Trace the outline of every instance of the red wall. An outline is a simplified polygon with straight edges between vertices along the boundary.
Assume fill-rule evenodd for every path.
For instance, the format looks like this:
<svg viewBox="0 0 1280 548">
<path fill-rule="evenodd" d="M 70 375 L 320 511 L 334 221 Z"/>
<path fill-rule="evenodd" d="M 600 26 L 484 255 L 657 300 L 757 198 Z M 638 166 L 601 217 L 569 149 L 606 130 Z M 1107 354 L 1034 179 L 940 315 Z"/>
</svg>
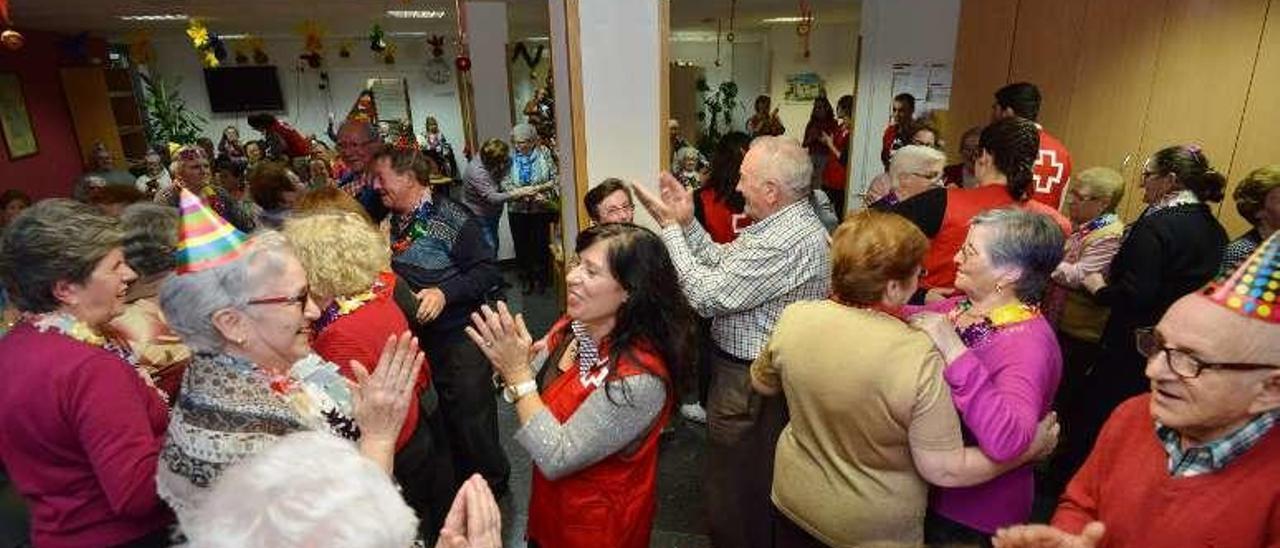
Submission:
<svg viewBox="0 0 1280 548">
<path fill-rule="evenodd" d="M 38 151 L 35 155 L 15 160 L 9 160 L 7 146 L 0 146 L 0 189 L 18 188 L 36 199 L 69 195 L 74 181 L 83 171 L 78 142 L 72 120 L 66 104 L 59 71 L 60 64 L 59 35 L 45 32 L 22 30 L 27 43 L 16 52 L 0 46 L 0 71 L 16 72 L 20 78 L 28 112 L 36 135 Z"/>
</svg>

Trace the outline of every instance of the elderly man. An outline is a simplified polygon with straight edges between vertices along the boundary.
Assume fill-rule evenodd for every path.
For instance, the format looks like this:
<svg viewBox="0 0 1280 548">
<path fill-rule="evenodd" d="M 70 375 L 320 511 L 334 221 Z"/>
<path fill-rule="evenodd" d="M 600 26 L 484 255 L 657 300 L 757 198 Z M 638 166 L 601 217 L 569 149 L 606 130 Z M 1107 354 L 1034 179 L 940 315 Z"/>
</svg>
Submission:
<svg viewBox="0 0 1280 548">
<path fill-rule="evenodd" d="M 110 185 L 115 186 L 134 186 L 136 180 L 129 172 L 115 168 L 114 164 L 115 160 L 111 153 L 103 143 L 99 142 L 94 145 L 90 159 L 90 168 L 77 182 L 73 190 L 73 198 L 80 201 L 86 201 L 90 193 L 91 183 L 103 182 L 102 186 Z"/>
<path fill-rule="evenodd" d="M 357 118 L 348 118 L 339 129 L 336 140 L 339 154 L 346 169 L 339 177 L 338 186 L 358 201 L 375 221 L 381 221 L 387 214 L 387 210 L 382 204 L 374 187 L 376 176 L 372 169 L 373 158 L 384 147 L 376 126 L 368 120 Z"/>
<path fill-rule="evenodd" d="M 1105 425 L 1092 453 L 1068 486 L 1050 525 L 1019 526 L 997 533 L 997 547 L 1181 546 L 1255 547 L 1276 545 L 1280 540 L 1280 434 L 1280 310 L 1274 303 L 1275 276 L 1280 266 L 1280 237 L 1272 236 L 1234 275 L 1175 302 L 1154 329 L 1140 329 L 1135 337 L 1139 349 L 1148 359 L 1145 373 L 1150 380 L 1151 394 L 1137 396 L 1118 407 Z"/>
<path fill-rule="evenodd" d="M 635 185 L 638 197 L 662 228 L 662 237 L 679 273 L 685 296 L 702 316 L 711 318 L 713 379 L 707 404 L 709 442 L 707 484 L 712 541 L 718 547 L 770 546 L 770 486 L 775 442 L 785 422 L 785 403 L 779 398 L 763 398 L 750 389 L 749 367 L 763 349 L 782 310 L 792 302 L 827 298 L 830 289 L 829 254 L 826 232 L 809 201 L 812 166 L 806 151 L 794 140 L 771 136 L 755 138 L 743 161 L 737 190 L 745 197 L 745 213 L 756 221 L 731 244 L 717 245 L 694 219 L 692 196 L 669 173 L 661 176 L 661 199 Z"/>
</svg>

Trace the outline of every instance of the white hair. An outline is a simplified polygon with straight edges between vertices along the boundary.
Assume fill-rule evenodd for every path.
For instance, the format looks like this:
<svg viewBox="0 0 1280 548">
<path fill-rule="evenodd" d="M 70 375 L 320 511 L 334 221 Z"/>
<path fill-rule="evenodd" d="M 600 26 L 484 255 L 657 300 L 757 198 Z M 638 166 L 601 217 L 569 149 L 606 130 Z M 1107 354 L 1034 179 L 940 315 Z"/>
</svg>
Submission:
<svg viewBox="0 0 1280 548">
<path fill-rule="evenodd" d="M 945 167 L 946 157 L 944 153 L 931 147 L 920 145 L 907 145 L 895 151 L 891 157 L 889 171 L 895 184 L 897 180 L 897 176 L 904 173 L 919 172 L 930 170 L 940 172 Z"/>
<path fill-rule="evenodd" d="M 265 450 L 227 469 L 212 487 L 207 499 L 183 528 L 192 548 L 226 548 L 248 546 L 294 547 L 411 547 L 417 532 L 418 521 L 412 509 L 407 506 L 388 475 L 373 462 L 360 454 L 354 444 L 326 433 L 300 432 L 283 437 Z"/>
<path fill-rule="evenodd" d="M 531 124 L 525 123 L 521 123 L 514 126 L 511 133 L 513 141 L 528 141 L 537 137 L 536 129 Z"/>
<path fill-rule="evenodd" d="M 160 305 L 170 327 L 194 350 L 208 352 L 220 352 L 227 342 L 213 323 L 212 317 L 216 312 L 226 309 L 244 309 L 266 281 L 283 270 L 286 257 L 293 257 L 292 248 L 280 233 L 268 229 L 253 233 L 248 242 L 245 254 L 227 263 L 196 272 L 172 276 L 163 283 L 159 293 Z"/>
<path fill-rule="evenodd" d="M 697 160 L 700 158 L 700 152 L 695 148 L 691 146 L 685 146 L 676 151 L 674 158 L 677 163 L 683 162 L 690 159 Z"/>
<path fill-rule="evenodd" d="M 756 170 L 759 177 L 776 182 L 786 190 L 789 197 L 788 203 L 809 197 L 813 168 L 812 160 L 806 150 L 794 139 L 778 136 L 762 136 L 753 139 L 748 153 L 753 155 L 755 161 L 752 167 Z"/>
</svg>

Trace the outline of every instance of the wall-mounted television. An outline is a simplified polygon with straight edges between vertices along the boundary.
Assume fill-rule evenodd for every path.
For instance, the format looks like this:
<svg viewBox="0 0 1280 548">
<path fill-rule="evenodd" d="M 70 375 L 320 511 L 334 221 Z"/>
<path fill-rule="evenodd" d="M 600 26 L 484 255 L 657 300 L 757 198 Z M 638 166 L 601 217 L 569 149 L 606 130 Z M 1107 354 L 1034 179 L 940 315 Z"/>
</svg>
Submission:
<svg viewBox="0 0 1280 548">
<path fill-rule="evenodd" d="M 203 71 L 212 113 L 234 113 L 260 111 L 284 111 L 284 104 L 276 66 L 235 66 L 231 67 L 208 68 Z"/>
</svg>

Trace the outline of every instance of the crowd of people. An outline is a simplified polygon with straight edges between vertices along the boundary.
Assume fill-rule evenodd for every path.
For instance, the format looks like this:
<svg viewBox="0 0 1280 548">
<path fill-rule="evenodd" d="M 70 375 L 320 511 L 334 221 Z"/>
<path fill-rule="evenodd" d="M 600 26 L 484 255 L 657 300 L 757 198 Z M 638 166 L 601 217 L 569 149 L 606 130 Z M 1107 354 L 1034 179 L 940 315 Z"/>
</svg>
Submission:
<svg viewBox="0 0 1280 548">
<path fill-rule="evenodd" d="M 1020 82 L 995 91 L 991 123 L 961 136 L 961 163 L 948 166 L 936 128 L 914 117 L 914 98 L 899 95 L 884 140 L 885 173 L 867 185 L 866 208 L 843 219 L 852 97 L 817 101 L 803 140 L 790 138 L 764 95 L 745 132 L 729 132 L 709 151 L 673 146 L 673 167 L 653 185 L 606 178 L 582 197 L 591 225 L 578 234 L 565 266 L 565 310 L 544 334 L 506 305 L 498 252 L 504 209 L 510 220 L 521 292 L 541 292 L 551 283 L 550 238 L 562 205 L 556 157 L 532 124 L 515 125 L 510 140 L 487 140 L 461 170 L 433 118 L 422 143 L 380 129 L 371 97 L 362 95 L 327 147 L 268 115 L 251 118 L 263 141 L 242 143 L 234 126 L 220 140 L 148 152 L 140 175 L 120 173 L 102 153 L 68 199 L 32 201 L 16 191 L 0 195 L 0 271 L 5 283 L 5 333 L 0 343 L 0 458 L 6 478 L 27 502 L 36 546 L 409 546 L 493 548 L 502 544 L 498 501 L 511 490 L 510 461 L 498 437 L 498 397 L 515 407 L 515 440 L 533 461 L 526 541 L 534 547 L 648 547 L 656 509 L 662 433 L 676 416 L 706 424 L 706 521 L 713 546 L 729 548 L 886 545 L 1051 546 L 1264 546 L 1280 542 L 1280 432 L 1280 235 L 1280 166 L 1256 168 L 1234 188 L 1235 206 L 1254 228 L 1232 241 L 1212 213 L 1228 183 L 1197 144 L 1159 148 L 1142 164 L 1143 213 L 1127 226 L 1117 213 L 1126 182 L 1113 168 L 1091 167 L 1073 175 L 1067 149 L 1036 123 L 1039 90 Z M 1059 501 L 1047 524 L 1031 524 L 1036 498 Z M 648 212 L 657 230 L 634 224 L 637 204 Z"/>
</svg>

